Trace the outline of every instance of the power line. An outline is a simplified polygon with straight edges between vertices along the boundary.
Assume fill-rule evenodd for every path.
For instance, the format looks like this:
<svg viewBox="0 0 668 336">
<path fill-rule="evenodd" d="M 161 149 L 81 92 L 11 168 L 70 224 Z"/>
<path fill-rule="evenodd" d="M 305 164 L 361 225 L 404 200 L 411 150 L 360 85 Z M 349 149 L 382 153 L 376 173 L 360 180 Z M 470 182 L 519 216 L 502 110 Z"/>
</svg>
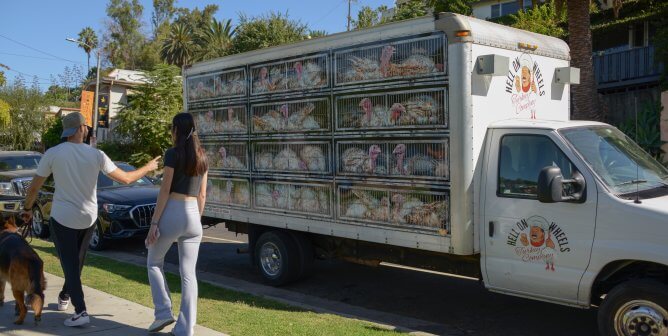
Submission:
<svg viewBox="0 0 668 336">
<path fill-rule="evenodd" d="M 333 13 L 333 11 L 340 7 L 343 3 L 347 2 L 349 0 L 343 0 L 338 3 L 325 14 L 316 20 L 315 19 L 315 23 L 317 23 L 328 16 Z"/>
<path fill-rule="evenodd" d="M 0 54 L 4 55 L 15 56 L 30 58 L 45 60 L 57 61 L 64 62 L 70 62 L 68 61 L 67 61 L 55 58 L 51 58 L 35 56 L 19 54 L 12 53 L 0 52 Z"/>
<path fill-rule="evenodd" d="M 46 55 L 50 56 L 54 58 L 73 63 L 84 64 L 83 62 L 78 62 L 63 58 L 53 54 L 35 48 L 23 43 L 10 38 L 4 35 L 0 34 L 0 37 L 4 38 L 10 41 L 18 44 L 30 49 Z"/>
</svg>

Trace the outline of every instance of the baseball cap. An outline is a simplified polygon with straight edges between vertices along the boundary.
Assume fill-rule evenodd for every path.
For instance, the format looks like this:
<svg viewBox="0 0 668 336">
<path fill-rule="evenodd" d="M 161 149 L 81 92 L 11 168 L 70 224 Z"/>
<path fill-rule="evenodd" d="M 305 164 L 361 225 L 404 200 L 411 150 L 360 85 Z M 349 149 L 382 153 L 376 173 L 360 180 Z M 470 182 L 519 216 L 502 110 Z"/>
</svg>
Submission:
<svg viewBox="0 0 668 336">
<path fill-rule="evenodd" d="M 80 112 L 74 112 L 69 114 L 62 118 L 62 122 L 63 130 L 61 137 L 68 137 L 74 135 L 79 127 L 85 124 L 85 118 Z"/>
</svg>

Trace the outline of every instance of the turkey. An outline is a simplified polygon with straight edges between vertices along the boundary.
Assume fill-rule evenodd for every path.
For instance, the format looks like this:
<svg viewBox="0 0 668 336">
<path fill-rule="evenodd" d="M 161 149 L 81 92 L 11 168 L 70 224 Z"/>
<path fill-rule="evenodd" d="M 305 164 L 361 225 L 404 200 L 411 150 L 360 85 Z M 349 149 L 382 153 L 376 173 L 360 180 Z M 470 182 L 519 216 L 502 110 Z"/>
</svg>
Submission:
<svg viewBox="0 0 668 336">
<path fill-rule="evenodd" d="M 407 159 L 407 170 L 410 175 L 431 176 L 435 176 L 436 167 L 438 166 L 439 162 L 431 157 L 427 155 L 423 154 L 417 154 Z"/>
<path fill-rule="evenodd" d="M 268 152 L 263 152 L 261 153 L 256 153 L 255 158 L 255 169 L 262 170 L 272 170 L 273 168 L 273 161 L 274 157 L 272 153 Z"/>
<path fill-rule="evenodd" d="M 250 196 L 249 189 L 248 189 L 246 184 L 244 183 L 237 183 L 235 186 L 233 194 L 233 202 L 234 204 L 243 205 L 247 205 L 249 204 Z"/>
<path fill-rule="evenodd" d="M 347 70 L 344 76 L 345 81 L 349 82 L 358 81 L 369 80 L 381 78 L 380 68 L 378 62 L 367 58 L 363 58 L 354 56 L 351 56 L 347 58 L 351 64 L 351 68 Z"/>
<path fill-rule="evenodd" d="M 295 210 L 299 201 L 299 194 L 297 190 L 292 186 L 283 184 L 279 184 L 274 186 L 272 196 L 273 202 L 273 207 L 281 209 L 286 209 Z"/>
<path fill-rule="evenodd" d="M 389 112 L 390 114 L 390 123 L 394 125 L 402 125 L 400 119 L 402 115 L 405 115 L 406 110 L 404 106 L 402 104 L 398 103 L 394 103 L 390 108 Z"/>
<path fill-rule="evenodd" d="M 413 98 L 403 103 L 405 109 L 398 118 L 399 124 L 404 125 L 412 125 L 439 124 L 439 118 L 438 113 L 439 105 L 433 97 L 426 95 Z"/>
<path fill-rule="evenodd" d="M 258 74 L 258 78 L 253 82 L 253 92 L 256 93 L 263 93 L 268 92 L 271 85 L 271 83 L 268 77 L 268 71 L 266 67 L 262 67 L 259 72 Z"/>
<path fill-rule="evenodd" d="M 439 72 L 439 70 L 432 58 L 427 55 L 427 51 L 421 48 L 416 48 L 412 50 L 411 55 L 398 65 L 394 65 L 398 76 L 413 76 L 432 73 Z"/>
<path fill-rule="evenodd" d="M 271 84 L 268 91 L 281 91 L 286 89 L 286 84 L 287 84 L 284 72 L 282 66 L 276 66 L 271 68 L 269 75 Z"/>
<path fill-rule="evenodd" d="M 215 129 L 215 116 L 213 111 L 211 110 L 210 110 L 205 113 L 200 113 L 198 116 L 198 123 L 199 131 L 203 134 L 209 134 L 214 133 Z"/>
<path fill-rule="evenodd" d="M 367 210 L 364 215 L 363 218 L 369 219 L 373 219 L 374 212 L 380 205 L 379 201 L 367 192 L 359 190 L 352 190 L 352 193 L 356 196 L 358 200 L 363 203 Z"/>
<path fill-rule="evenodd" d="M 395 165 L 392 167 L 391 172 L 392 175 L 409 175 L 405 159 L 406 149 L 406 144 L 398 144 L 393 151 Z"/>
<path fill-rule="evenodd" d="M 406 216 L 408 216 L 414 208 L 422 206 L 424 203 L 418 199 L 414 197 L 405 197 L 400 194 L 396 194 L 391 197 L 392 203 L 392 208 L 391 217 L 393 222 L 402 223 L 406 223 Z"/>
<path fill-rule="evenodd" d="M 221 193 L 220 198 L 220 202 L 224 204 L 231 204 L 232 202 L 232 196 L 233 182 L 230 180 L 226 180 L 224 186 L 225 184 L 225 186 Z"/>
<path fill-rule="evenodd" d="M 246 168 L 245 164 L 240 161 L 237 157 L 231 155 L 227 155 L 227 151 L 225 147 L 221 146 L 219 150 L 220 160 L 220 164 L 221 168 L 227 169 L 238 170 L 242 170 Z"/>
<path fill-rule="evenodd" d="M 328 195 L 327 191 L 321 189 L 318 193 L 318 199 L 320 206 L 321 213 L 325 214 L 329 214 L 330 212 L 330 204 Z"/>
<path fill-rule="evenodd" d="M 341 157 L 341 169 L 345 172 L 373 174 L 387 174 L 384 167 L 377 166 L 377 161 L 379 156 L 382 152 L 381 148 L 377 145 L 373 145 L 369 147 L 368 154 L 361 149 L 356 147 L 352 147 L 344 151 Z"/>
<path fill-rule="evenodd" d="M 390 119 L 390 114 L 386 108 L 382 105 L 374 106 L 370 98 L 365 98 L 360 101 L 359 105 L 362 109 L 364 113 L 360 120 L 360 125 L 363 127 L 381 127 L 390 125 L 392 123 Z"/>
<path fill-rule="evenodd" d="M 376 220 L 374 221 L 388 222 L 390 217 L 390 203 L 388 198 L 389 197 L 385 196 L 381 198 L 379 205 L 371 209 L 369 213 L 369 219 Z"/>
<path fill-rule="evenodd" d="M 325 83 L 322 77 L 323 72 L 321 67 L 317 64 L 312 62 L 306 62 L 303 64 L 299 61 L 294 63 L 293 68 L 295 71 L 295 77 L 289 79 L 288 83 L 288 87 L 292 89 L 301 89 L 316 88 L 321 86 Z"/>
<path fill-rule="evenodd" d="M 405 218 L 408 224 L 437 228 L 443 228 L 447 218 L 447 203 L 440 201 L 414 207 Z"/>
<path fill-rule="evenodd" d="M 287 104 L 285 104 L 280 106 L 279 111 L 269 110 L 267 113 L 260 117 L 256 116 L 253 116 L 253 121 L 254 129 L 258 131 L 279 131 L 285 128 L 286 124 L 287 116 L 288 112 L 288 108 Z"/>
<path fill-rule="evenodd" d="M 309 213 L 321 213 L 320 204 L 317 192 L 313 188 L 307 187 L 303 187 L 298 191 L 299 195 L 299 198 L 297 203 L 296 210 Z"/>
<path fill-rule="evenodd" d="M 227 113 L 227 120 L 222 122 L 221 123 L 221 127 L 223 131 L 233 132 L 238 131 L 242 131 L 246 129 L 246 126 L 234 116 L 234 109 L 232 108 L 228 108 Z"/>
<path fill-rule="evenodd" d="M 395 65 L 391 63 L 391 59 L 393 55 L 396 50 L 396 48 L 390 45 L 383 47 L 380 58 L 380 65 L 379 70 L 382 77 L 391 77 L 396 76 L 395 71 Z"/>
<path fill-rule="evenodd" d="M 291 114 L 287 119 L 287 124 L 286 128 L 290 130 L 302 130 L 307 128 L 303 126 L 306 119 L 310 117 L 313 122 L 309 121 L 309 126 L 315 122 L 315 128 L 320 128 L 320 127 L 310 114 L 315 109 L 315 105 L 311 103 L 307 103 L 304 107 L 297 111 Z"/>
<path fill-rule="evenodd" d="M 220 189 L 212 180 L 208 180 L 207 183 L 207 188 L 206 190 L 207 194 L 207 198 L 208 198 L 210 202 L 214 202 L 215 203 L 220 202 Z"/>
<path fill-rule="evenodd" d="M 300 152 L 300 156 L 303 162 L 306 164 L 307 170 L 317 172 L 327 172 L 326 159 L 320 147 L 311 145 L 306 145 L 308 146 L 304 146 Z"/>
<path fill-rule="evenodd" d="M 274 207 L 274 202 L 273 189 L 271 185 L 266 183 L 256 184 L 255 191 L 255 206 L 269 208 Z"/>
<path fill-rule="evenodd" d="M 346 209 L 345 215 L 346 217 L 363 219 L 367 215 L 368 209 L 366 205 L 358 198 L 353 199 L 348 205 Z"/>
<path fill-rule="evenodd" d="M 274 157 L 273 164 L 274 169 L 278 170 L 289 171 L 302 171 L 307 170 L 307 166 L 298 156 L 293 150 L 287 147 L 282 150 Z"/>
<path fill-rule="evenodd" d="M 228 95 L 237 95 L 244 94 L 246 91 L 246 81 L 242 78 L 242 74 L 240 72 L 236 72 L 226 85 L 227 92 L 225 93 Z"/>
<path fill-rule="evenodd" d="M 211 147 L 206 147 L 205 152 L 207 157 L 208 165 L 213 168 L 221 168 L 221 163 L 220 156 L 216 153 L 215 149 Z"/>
</svg>

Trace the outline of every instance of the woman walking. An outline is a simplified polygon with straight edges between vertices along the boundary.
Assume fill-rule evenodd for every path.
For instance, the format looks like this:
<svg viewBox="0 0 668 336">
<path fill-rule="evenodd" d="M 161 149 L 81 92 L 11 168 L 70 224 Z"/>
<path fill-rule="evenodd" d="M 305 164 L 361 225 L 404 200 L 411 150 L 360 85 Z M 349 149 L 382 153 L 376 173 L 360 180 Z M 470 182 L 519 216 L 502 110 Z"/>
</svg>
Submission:
<svg viewBox="0 0 668 336">
<path fill-rule="evenodd" d="M 147 268 L 155 309 L 155 320 L 148 329 L 149 332 L 157 332 L 175 322 L 172 313 L 172 304 L 163 269 L 165 255 L 174 242 L 178 242 L 179 262 L 182 291 L 181 309 L 172 333 L 178 336 L 193 336 L 196 322 L 198 290 L 196 275 L 196 265 L 202 234 L 201 218 L 206 198 L 207 173 L 208 169 L 205 155 L 195 131 L 194 119 L 187 113 L 179 113 L 172 120 L 172 139 L 175 146 L 166 151 L 164 157 L 164 170 L 163 179 L 151 225 L 146 241 L 148 252 Z"/>
</svg>

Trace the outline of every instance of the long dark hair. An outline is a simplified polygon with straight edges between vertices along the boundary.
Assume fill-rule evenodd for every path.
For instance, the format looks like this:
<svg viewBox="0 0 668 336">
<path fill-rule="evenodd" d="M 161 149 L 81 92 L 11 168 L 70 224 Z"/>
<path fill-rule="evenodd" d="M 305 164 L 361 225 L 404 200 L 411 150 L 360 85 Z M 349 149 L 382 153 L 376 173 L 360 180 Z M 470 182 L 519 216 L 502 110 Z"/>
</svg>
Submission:
<svg viewBox="0 0 668 336">
<path fill-rule="evenodd" d="M 176 166 L 182 168 L 190 176 L 199 176 L 204 174 L 208 168 L 205 152 L 201 146 L 195 128 L 194 120 L 191 114 L 183 112 L 174 116 L 172 123 L 172 131 L 175 135 L 174 145 L 176 153 Z"/>
</svg>

